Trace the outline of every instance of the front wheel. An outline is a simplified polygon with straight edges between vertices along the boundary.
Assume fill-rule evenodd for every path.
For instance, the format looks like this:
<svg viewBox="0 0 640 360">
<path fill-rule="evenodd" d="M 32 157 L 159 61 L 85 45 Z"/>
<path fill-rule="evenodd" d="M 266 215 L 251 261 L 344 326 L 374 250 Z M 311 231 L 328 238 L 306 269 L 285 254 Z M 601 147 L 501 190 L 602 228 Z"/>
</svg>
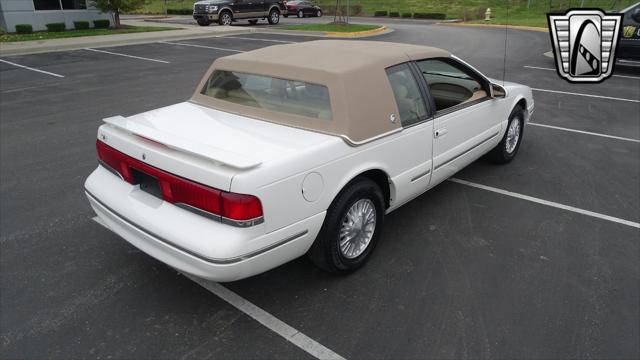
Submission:
<svg viewBox="0 0 640 360">
<path fill-rule="evenodd" d="M 510 114 L 506 132 L 498 145 L 488 153 L 489 159 L 498 164 L 504 164 L 513 160 L 517 153 L 523 138 L 524 121 L 525 117 L 524 111 L 522 107 L 518 105 L 514 108 Z"/>
<path fill-rule="evenodd" d="M 300 18 L 304 18 L 304 14 L 302 10 L 299 10 L 297 14 L 297 17 Z"/>
<path fill-rule="evenodd" d="M 274 25 L 278 24 L 280 19 L 280 13 L 278 10 L 274 9 L 269 13 L 269 15 L 268 20 L 269 24 Z"/>
<path fill-rule="evenodd" d="M 324 223 L 317 237 L 308 254 L 309 258 L 320 268 L 330 273 L 343 274 L 353 271 L 363 266 L 369 258 L 373 251 L 382 231 L 385 213 L 384 200 L 382 192 L 378 185 L 368 178 L 359 178 L 345 187 L 329 207 Z"/>
<path fill-rule="evenodd" d="M 316 16 L 318 17 L 322 17 L 322 12 L 321 10 L 317 10 Z"/>
<path fill-rule="evenodd" d="M 233 20 L 231 13 L 228 11 L 223 11 L 219 16 L 219 17 L 218 21 L 219 25 L 226 26 L 231 25 L 231 24 Z"/>
</svg>

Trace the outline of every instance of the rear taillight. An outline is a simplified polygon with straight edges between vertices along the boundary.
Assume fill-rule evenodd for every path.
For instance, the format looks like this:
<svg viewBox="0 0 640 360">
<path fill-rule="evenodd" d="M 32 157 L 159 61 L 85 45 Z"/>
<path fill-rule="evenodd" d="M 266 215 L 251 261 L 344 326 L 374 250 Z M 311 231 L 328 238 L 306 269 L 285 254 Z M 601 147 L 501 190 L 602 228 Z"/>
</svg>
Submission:
<svg viewBox="0 0 640 360">
<path fill-rule="evenodd" d="M 182 204 L 228 219 L 241 222 L 261 218 L 263 214 L 261 203 L 257 197 L 251 195 L 232 193 L 206 186 L 175 175 L 154 167 L 127 155 L 107 145 L 98 139 L 96 145 L 98 156 L 102 163 L 120 175 L 123 179 L 131 184 L 136 185 L 136 178 L 133 174 L 132 170 L 140 171 L 157 179 L 162 193 L 162 197 L 165 201 L 175 204 Z"/>
</svg>

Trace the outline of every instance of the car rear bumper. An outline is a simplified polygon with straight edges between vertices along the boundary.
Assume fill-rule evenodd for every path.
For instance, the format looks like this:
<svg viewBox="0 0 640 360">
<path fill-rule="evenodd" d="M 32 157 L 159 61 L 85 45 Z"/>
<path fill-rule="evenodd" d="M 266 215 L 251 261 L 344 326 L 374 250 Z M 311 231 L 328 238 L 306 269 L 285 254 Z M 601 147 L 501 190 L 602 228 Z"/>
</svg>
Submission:
<svg viewBox="0 0 640 360">
<path fill-rule="evenodd" d="M 216 222 L 173 205 L 144 192 L 137 187 L 125 182 L 104 168 L 100 166 L 89 176 L 85 184 L 86 194 L 92 207 L 104 225 L 139 249 L 157 259 L 183 272 L 215 281 L 234 281 L 266 271 L 296 258 L 307 252 L 319 231 L 325 216 L 324 212 L 270 233 L 264 235 L 264 224 L 258 225 L 248 228 L 239 228 Z"/>
</svg>

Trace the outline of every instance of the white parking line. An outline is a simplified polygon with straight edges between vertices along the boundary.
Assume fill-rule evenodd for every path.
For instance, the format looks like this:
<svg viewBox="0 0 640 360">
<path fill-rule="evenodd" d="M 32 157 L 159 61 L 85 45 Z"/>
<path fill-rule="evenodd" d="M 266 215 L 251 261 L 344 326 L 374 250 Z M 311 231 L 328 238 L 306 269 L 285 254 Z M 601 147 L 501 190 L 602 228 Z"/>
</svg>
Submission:
<svg viewBox="0 0 640 360">
<path fill-rule="evenodd" d="M 579 130 L 549 125 L 537 123 L 529 122 L 528 125 L 548 128 L 565 131 L 590 135 L 608 138 L 631 142 L 640 143 L 640 140 L 636 139 L 616 136 L 598 133 Z"/>
<path fill-rule="evenodd" d="M 540 204 L 589 216 L 636 228 L 640 229 L 640 223 L 635 222 L 619 218 L 574 207 L 525 195 L 489 186 L 475 183 L 456 178 L 450 178 L 449 181 L 492 192 L 498 193 L 504 195 L 521 199 Z"/>
<path fill-rule="evenodd" d="M 280 43 L 284 43 L 288 44 L 299 43 L 296 41 L 286 41 L 282 40 L 266 39 L 260 38 L 244 37 L 240 37 L 231 35 L 229 36 L 218 36 L 218 38 L 231 38 L 243 40 L 252 40 L 268 42 Z"/>
<path fill-rule="evenodd" d="M 627 102 L 640 103 L 640 100 L 621 98 L 604 96 L 591 94 L 578 93 L 561 91 L 545 89 L 534 88 L 530 88 L 535 91 L 554 93 L 564 94 L 571 95 L 587 97 L 598 98 L 612 100 L 623 101 Z"/>
<path fill-rule="evenodd" d="M 109 54 L 113 55 L 120 56 L 137 59 L 155 62 L 163 63 L 168 64 L 169 62 L 167 61 L 136 56 L 126 54 L 118 53 L 90 48 L 84 48 L 84 50 L 86 50 L 96 52 Z"/>
<path fill-rule="evenodd" d="M 63 78 L 65 77 L 62 75 L 46 71 L 30 67 L 18 64 L 4 60 L 0 59 L 0 63 L 1 62 L 11 65 L 21 68 L 45 74 L 56 77 Z"/>
<path fill-rule="evenodd" d="M 247 51 L 225 48 L 214 47 L 208 46 L 200 45 L 184 43 L 171 42 L 163 41 L 159 41 L 158 43 L 168 44 L 172 45 L 183 46 L 193 47 L 211 49 L 225 51 L 243 53 Z"/>
<path fill-rule="evenodd" d="M 556 69 L 552 68 L 540 67 L 524 65 L 525 68 L 543 70 L 552 71 L 556 71 Z M 640 80 L 640 77 L 630 76 L 622 75 L 618 75 L 614 74 L 613 77 L 625 78 L 634 79 Z"/>
<path fill-rule="evenodd" d="M 295 345 L 318 359 L 337 359 L 344 360 L 343 357 L 329 349 L 292 327 L 225 287 L 217 283 L 208 281 L 189 275 L 184 274 L 189 278 L 212 293 L 223 299 L 228 303 Z"/>
<path fill-rule="evenodd" d="M 281 336 L 301 349 L 318 359 L 346 360 L 343 357 L 314 340 L 252 303 L 225 287 L 215 282 L 206 280 L 187 274 L 182 274 L 185 276 L 255 320 L 272 331 Z M 92 220 L 111 231 L 111 230 L 101 218 L 95 215 Z"/>
</svg>

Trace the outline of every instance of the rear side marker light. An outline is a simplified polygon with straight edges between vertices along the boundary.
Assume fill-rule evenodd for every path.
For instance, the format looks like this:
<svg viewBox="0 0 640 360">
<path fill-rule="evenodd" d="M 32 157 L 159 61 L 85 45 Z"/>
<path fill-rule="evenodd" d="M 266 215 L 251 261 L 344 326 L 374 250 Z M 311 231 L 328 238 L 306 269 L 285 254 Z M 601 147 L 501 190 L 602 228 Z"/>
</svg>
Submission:
<svg viewBox="0 0 640 360">
<path fill-rule="evenodd" d="M 142 162 L 115 149 L 97 139 L 96 144 L 98 156 L 101 164 L 111 171 L 116 173 L 125 181 L 133 185 L 137 185 L 133 170 L 144 173 L 158 180 L 163 200 L 184 208 L 195 210 L 205 216 L 218 219 L 223 222 L 242 227 L 255 225 L 262 222 L 263 212 L 260 200 L 255 196 L 228 192 L 200 184 L 167 172 Z"/>
</svg>

